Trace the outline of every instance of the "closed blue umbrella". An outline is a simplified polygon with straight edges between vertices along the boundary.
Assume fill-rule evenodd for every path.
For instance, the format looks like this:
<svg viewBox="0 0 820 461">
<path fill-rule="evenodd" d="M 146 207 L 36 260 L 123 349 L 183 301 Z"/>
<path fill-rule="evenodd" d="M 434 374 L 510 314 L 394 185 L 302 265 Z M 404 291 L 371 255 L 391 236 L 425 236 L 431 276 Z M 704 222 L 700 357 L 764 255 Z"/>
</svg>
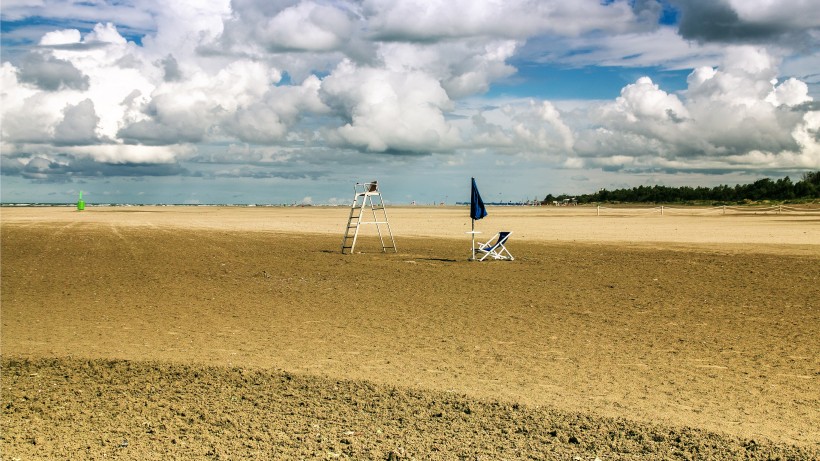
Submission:
<svg viewBox="0 0 820 461">
<path fill-rule="evenodd" d="M 473 220 L 481 219 L 488 215 L 486 208 L 482 199 L 480 195 L 474 178 L 471 178 L 472 185 L 471 186 L 471 206 L 470 215 Z"/>
<path fill-rule="evenodd" d="M 483 201 L 480 195 L 474 178 L 471 178 L 471 202 L 470 209 L 471 225 L 472 245 L 472 259 L 475 259 L 475 232 L 474 228 L 475 224 L 475 220 L 481 219 L 487 216 L 487 211 Z"/>
</svg>

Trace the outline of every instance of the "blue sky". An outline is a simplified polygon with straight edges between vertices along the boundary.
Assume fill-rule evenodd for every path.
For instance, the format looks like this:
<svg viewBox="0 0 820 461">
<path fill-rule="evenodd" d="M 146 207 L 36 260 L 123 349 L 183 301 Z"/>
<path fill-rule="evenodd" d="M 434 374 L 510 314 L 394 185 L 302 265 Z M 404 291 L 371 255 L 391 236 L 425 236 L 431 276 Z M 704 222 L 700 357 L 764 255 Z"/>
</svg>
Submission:
<svg viewBox="0 0 820 461">
<path fill-rule="evenodd" d="M 81 189 L 88 203 L 348 203 L 354 182 L 378 179 L 387 199 L 394 203 L 460 202 L 469 199 L 469 178 L 475 176 L 487 201 L 507 201 L 641 185 L 730 185 L 820 169 L 820 45 L 820 19 L 812 2 L 735 0 L 533 1 L 287 1 L 100 1 L 91 2 L 6 0 L 1 9 L 2 80 L 0 161 L 2 202 L 74 202 Z"/>
<path fill-rule="evenodd" d="M 686 78 L 692 70 L 685 69 L 667 69 L 656 67 L 588 66 L 578 68 L 551 64 L 542 64 L 523 62 L 513 62 L 517 70 L 515 75 L 494 83 L 486 95 L 491 98 L 516 97 L 526 97 L 551 100 L 581 99 L 586 100 L 604 100 L 617 98 L 622 88 L 643 76 L 649 76 L 668 92 L 677 92 L 686 89 Z"/>
</svg>

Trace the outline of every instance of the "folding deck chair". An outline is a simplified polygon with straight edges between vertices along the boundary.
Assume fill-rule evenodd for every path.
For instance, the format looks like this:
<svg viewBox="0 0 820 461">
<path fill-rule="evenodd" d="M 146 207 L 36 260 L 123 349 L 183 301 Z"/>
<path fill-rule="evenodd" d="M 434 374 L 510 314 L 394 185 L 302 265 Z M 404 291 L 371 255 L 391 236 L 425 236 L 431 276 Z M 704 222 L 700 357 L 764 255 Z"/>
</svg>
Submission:
<svg viewBox="0 0 820 461">
<path fill-rule="evenodd" d="M 485 254 L 478 260 L 482 262 L 485 258 L 490 257 L 497 260 L 514 260 L 513 256 L 504 245 L 512 232 L 499 232 L 486 243 L 480 243 L 476 249 L 477 252 Z M 496 243 L 492 243 L 494 239 Z"/>
</svg>

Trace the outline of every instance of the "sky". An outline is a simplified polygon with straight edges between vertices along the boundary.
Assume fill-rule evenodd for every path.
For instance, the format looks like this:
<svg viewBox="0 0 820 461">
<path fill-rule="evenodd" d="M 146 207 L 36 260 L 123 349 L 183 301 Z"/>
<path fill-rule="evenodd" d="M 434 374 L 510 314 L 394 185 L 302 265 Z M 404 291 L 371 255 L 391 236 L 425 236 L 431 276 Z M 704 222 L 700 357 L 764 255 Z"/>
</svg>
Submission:
<svg viewBox="0 0 820 461">
<path fill-rule="evenodd" d="M 803 173 L 820 169 L 820 9 L 815 0 L 307 0 L 83 0 L 3 0 L 0 10 L 0 200 L 5 203 L 75 203 L 81 190 L 86 203 L 269 204 L 350 204 L 355 183 L 377 180 L 388 204 L 469 202 L 470 177 L 475 177 L 485 201 L 515 201 L 644 185 L 705 186 L 745 184 L 764 177 L 800 179 Z"/>
</svg>

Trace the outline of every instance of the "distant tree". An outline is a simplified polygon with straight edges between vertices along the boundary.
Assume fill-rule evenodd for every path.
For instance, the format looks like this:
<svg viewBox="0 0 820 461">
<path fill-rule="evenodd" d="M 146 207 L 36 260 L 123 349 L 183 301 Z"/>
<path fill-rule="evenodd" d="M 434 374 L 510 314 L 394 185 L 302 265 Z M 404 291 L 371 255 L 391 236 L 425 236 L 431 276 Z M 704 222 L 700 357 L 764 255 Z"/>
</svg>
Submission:
<svg viewBox="0 0 820 461">
<path fill-rule="evenodd" d="M 794 186 L 790 179 L 787 175 L 785 178 L 780 179 L 775 182 L 775 189 L 772 194 L 773 198 L 781 200 L 786 200 L 795 198 Z"/>
<path fill-rule="evenodd" d="M 813 172 L 807 172 L 802 175 L 801 181 L 815 186 L 816 187 L 820 188 L 820 171 Z"/>
<path fill-rule="evenodd" d="M 616 202 L 647 203 L 674 203 L 711 201 L 716 202 L 740 202 L 744 200 L 776 200 L 809 199 L 820 198 L 820 171 L 803 173 L 800 181 L 794 183 L 788 176 L 774 181 L 768 178 L 762 178 L 750 184 L 730 186 L 726 185 L 720 185 L 712 188 L 700 186 L 696 187 L 684 186 L 678 188 L 659 185 L 650 187 L 642 185 L 628 189 L 618 189 L 612 190 L 602 189 L 595 193 L 576 196 L 578 203 Z M 560 201 L 571 197 L 565 194 L 555 197 L 549 193 L 545 198 L 545 202 Z"/>
</svg>

